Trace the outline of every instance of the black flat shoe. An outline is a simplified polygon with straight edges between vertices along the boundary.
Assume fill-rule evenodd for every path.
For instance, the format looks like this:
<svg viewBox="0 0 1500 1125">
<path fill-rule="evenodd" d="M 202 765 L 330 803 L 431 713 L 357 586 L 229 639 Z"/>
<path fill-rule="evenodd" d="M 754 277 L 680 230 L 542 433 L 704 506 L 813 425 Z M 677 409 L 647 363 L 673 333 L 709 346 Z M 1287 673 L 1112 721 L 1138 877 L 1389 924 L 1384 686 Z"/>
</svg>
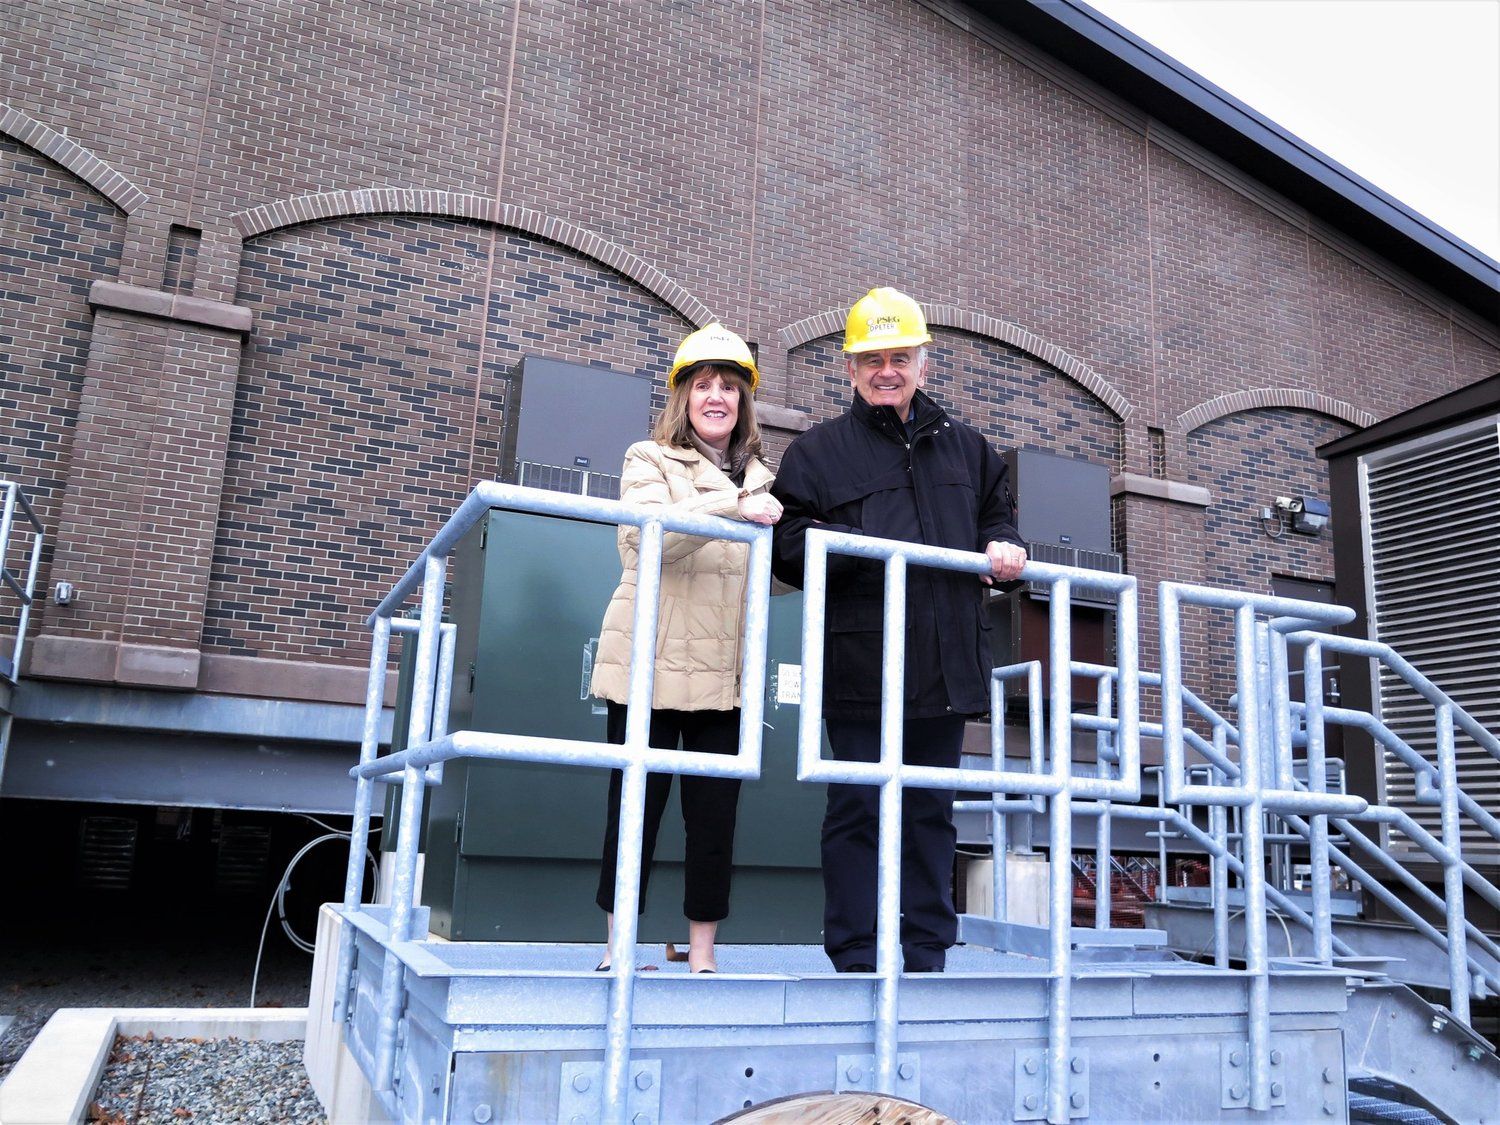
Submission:
<svg viewBox="0 0 1500 1125">
<path fill-rule="evenodd" d="M 873 973 L 876 971 L 873 965 L 862 963 L 855 963 L 839 968 L 837 971 L 841 973 Z"/>
<path fill-rule="evenodd" d="M 694 971 L 695 974 L 716 974 L 716 969 L 706 968 L 702 968 Z"/>
<path fill-rule="evenodd" d="M 598 965 L 597 965 L 594 971 L 599 972 L 605 972 L 609 971 L 611 966 L 607 962 L 602 962 Z"/>
</svg>

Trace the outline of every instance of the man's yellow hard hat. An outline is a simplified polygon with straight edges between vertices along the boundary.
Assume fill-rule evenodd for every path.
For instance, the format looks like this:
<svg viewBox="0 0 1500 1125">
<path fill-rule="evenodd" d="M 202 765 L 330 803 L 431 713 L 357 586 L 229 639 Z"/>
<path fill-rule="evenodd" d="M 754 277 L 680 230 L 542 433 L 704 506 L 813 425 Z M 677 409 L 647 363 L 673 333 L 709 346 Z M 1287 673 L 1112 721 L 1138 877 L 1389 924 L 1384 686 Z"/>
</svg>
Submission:
<svg viewBox="0 0 1500 1125">
<path fill-rule="evenodd" d="M 921 309 L 915 300 L 891 287 L 874 288 L 850 309 L 846 323 L 843 352 L 851 353 L 921 346 L 932 341 Z"/>
<path fill-rule="evenodd" d="M 758 385 L 758 372 L 752 352 L 746 342 L 739 336 L 718 323 L 713 323 L 688 335 L 679 346 L 667 379 L 669 388 L 673 386 L 681 372 L 699 364 L 710 363 L 742 368 L 749 382 L 752 393 Z"/>
</svg>

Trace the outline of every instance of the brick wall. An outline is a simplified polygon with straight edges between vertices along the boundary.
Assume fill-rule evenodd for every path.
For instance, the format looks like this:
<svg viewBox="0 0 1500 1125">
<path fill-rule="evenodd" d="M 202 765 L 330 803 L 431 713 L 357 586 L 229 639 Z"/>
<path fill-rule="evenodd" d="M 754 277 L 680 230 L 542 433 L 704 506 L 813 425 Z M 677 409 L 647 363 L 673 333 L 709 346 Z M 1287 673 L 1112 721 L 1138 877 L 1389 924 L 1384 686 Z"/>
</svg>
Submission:
<svg viewBox="0 0 1500 1125">
<path fill-rule="evenodd" d="M 1205 425 L 1189 435 L 1188 444 L 1195 480 L 1209 488 L 1214 498 L 1195 534 L 1202 540 L 1203 578 L 1208 584 L 1271 593 L 1272 576 L 1332 582 L 1333 570 L 1331 530 L 1315 538 L 1287 531 L 1278 538 L 1268 535 L 1259 514 L 1278 497 L 1310 496 L 1327 501 L 1329 491 L 1326 463 L 1316 458 L 1312 450 L 1351 431 L 1347 425 L 1311 414 L 1275 408 L 1237 413 Z M 1189 639 L 1198 651 L 1201 676 L 1197 684 L 1217 706 L 1234 691 L 1232 658 L 1214 641 L 1232 632 L 1232 616 L 1226 611 L 1203 611 L 1194 615 L 1198 625 Z"/>
<path fill-rule="evenodd" d="M 49 535 L 57 525 L 68 480 L 92 323 L 86 297 L 92 281 L 117 275 L 125 230 L 124 215 L 99 194 L 50 161 L 0 135 L 0 476 L 20 482 Z M 8 561 L 14 570 L 25 566 L 28 536 L 18 536 Z M 46 589 L 54 550 L 49 540 L 37 588 Z M 46 608 L 40 607 L 31 620 L 34 631 L 42 625 Z M 4 598 L 8 624 L 12 598 Z"/>
<path fill-rule="evenodd" d="M 242 656 L 362 661 L 363 619 L 476 481 L 499 475 L 499 422 L 507 373 L 528 352 L 632 371 L 659 372 L 687 325 L 668 308 L 584 257 L 517 235 L 494 240 L 481 224 L 390 216 L 302 226 L 257 238 L 246 247 L 237 301 L 255 312 L 258 325 L 241 369 L 228 448 L 227 474 L 203 639 L 206 649 Z"/>
<path fill-rule="evenodd" d="M 842 309 L 871 285 L 893 283 L 951 314 L 937 330 L 933 392 L 997 442 L 1067 452 L 1130 474 L 1208 489 L 1210 508 L 1127 492 L 1115 501 L 1115 537 L 1147 592 L 1164 575 L 1265 587 L 1271 573 L 1331 577 L 1320 543 L 1264 541 L 1243 516 L 1284 491 L 1325 492 L 1311 449 L 1357 417 L 1382 418 L 1500 369 L 1500 327 L 1480 324 L 1388 265 L 1318 229 L 1293 201 L 1275 197 L 1024 46 L 957 26 L 930 4 L 882 1 L 590 5 L 252 2 L 213 4 L 12 1 L 0 21 L 0 149 L 1 400 L 16 412 L 0 447 L 37 496 L 84 601 L 40 617 L 41 633 L 93 643 L 158 642 L 226 658 L 358 666 L 354 625 L 471 481 L 494 473 L 504 373 L 527 351 L 655 373 L 689 324 L 714 313 L 760 344 L 764 402 L 825 418 L 848 398 L 833 324 L 799 337 L 789 327 Z M 129 383 L 141 418 L 166 387 L 195 388 L 194 414 L 166 418 L 162 432 L 110 442 L 108 403 Z M 184 297 L 234 304 L 254 318 L 244 341 L 171 312 Z M 87 311 L 89 285 L 124 280 L 162 297 L 144 312 Z M 196 433 L 205 443 L 184 462 L 196 488 L 149 479 Z M 73 477 L 80 405 L 92 394 L 92 471 Z M 1205 403 L 1242 391 L 1252 412 L 1184 424 Z M 118 657 L 81 667 L 59 657 L 52 674 L 117 675 Z M 404 189 L 403 207 L 361 202 L 365 189 Z M 1295 390 L 1322 406 L 1261 408 Z M 503 206 L 528 209 L 526 223 L 486 221 Z M 773 460 L 790 432 L 768 432 Z"/>
<path fill-rule="evenodd" d="M 929 372 L 926 390 L 956 416 L 983 432 L 998 449 L 1018 448 L 1039 449 L 1102 463 L 1113 470 L 1119 468 L 1122 455 L 1119 420 L 1096 398 L 1056 370 L 1010 346 L 953 330 L 935 329 L 929 353 Z M 852 394 L 839 335 L 820 338 L 794 350 L 788 360 L 789 398 L 797 407 L 822 420 L 845 410 Z"/>
</svg>

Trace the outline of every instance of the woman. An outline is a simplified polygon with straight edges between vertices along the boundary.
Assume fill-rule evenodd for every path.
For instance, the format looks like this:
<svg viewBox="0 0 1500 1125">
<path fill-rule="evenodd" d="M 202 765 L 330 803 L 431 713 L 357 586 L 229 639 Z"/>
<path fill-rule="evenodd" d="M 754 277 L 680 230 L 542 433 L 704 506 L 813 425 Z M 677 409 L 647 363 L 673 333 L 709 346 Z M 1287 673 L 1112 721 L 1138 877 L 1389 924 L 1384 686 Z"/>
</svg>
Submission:
<svg viewBox="0 0 1500 1125">
<path fill-rule="evenodd" d="M 774 525 L 782 505 L 768 494 L 773 476 L 759 458 L 760 436 L 751 399 L 759 378 L 752 353 L 740 337 L 715 323 L 684 338 L 668 375 L 669 399 L 649 440 L 629 447 L 622 472 L 622 501 Z M 740 670 L 748 549 L 746 544 L 669 533 L 664 538 L 650 746 L 734 755 L 738 748 Z M 688 968 L 693 972 L 716 972 L 714 945 L 718 922 L 727 916 L 739 779 L 682 775 L 681 800 L 686 835 L 684 912 L 689 922 Z M 618 535 L 624 573 L 604 616 L 592 683 L 592 694 L 607 701 L 609 742 L 624 744 L 639 532 L 622 526 Z M 621 773 L 612 770 L 597 904 L 608 914 L 608 931 L 612 936 Z M 657 831 L 671 788 L 672 774 L 649 774 L 642 848 L 641 898 L 644 902 Z M 609 950 L 598 969 L 609 968 Z"/>
</svg>

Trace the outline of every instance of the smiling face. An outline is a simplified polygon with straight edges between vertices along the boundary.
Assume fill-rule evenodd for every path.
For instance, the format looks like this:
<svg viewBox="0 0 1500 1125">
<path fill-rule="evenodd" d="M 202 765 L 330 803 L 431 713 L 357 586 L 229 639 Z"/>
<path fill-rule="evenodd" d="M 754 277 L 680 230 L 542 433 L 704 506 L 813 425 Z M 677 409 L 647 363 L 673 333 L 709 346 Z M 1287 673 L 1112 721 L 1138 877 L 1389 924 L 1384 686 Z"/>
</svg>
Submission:
<svg viewBox="0 0 1500 1125">
<path fill-rule="evenodd" d="M 692 372 L 688 395 L 688 420 L 696 436 L 707 445 L 722 452 L 726 450 L 739 418 L 740 388 L 738 381 L 711 367 L 705 367 Z"/>
<path fill-rule="evenodd" d="M 904 422 L 908 418 L 911 403 L 916 391 L 925 384 L 926 356 L 919 346 L 862 352 L 851 355 L 848 360 L 848 372 L 855 391 L 870 406 L 892 406 Z"/>
</svg>

